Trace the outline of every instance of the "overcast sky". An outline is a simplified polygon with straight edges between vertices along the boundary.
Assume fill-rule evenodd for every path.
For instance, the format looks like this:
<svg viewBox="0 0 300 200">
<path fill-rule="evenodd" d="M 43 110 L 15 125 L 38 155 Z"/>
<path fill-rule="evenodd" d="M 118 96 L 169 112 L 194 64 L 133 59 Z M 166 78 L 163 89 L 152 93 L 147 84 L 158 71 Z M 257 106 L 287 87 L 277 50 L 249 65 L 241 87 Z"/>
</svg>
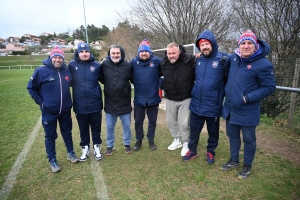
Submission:
<svg viewBox="0 0 300 200">
<path fill-rule="evenodd" d="M 6 39 L 11 36 L 16 37 L 20 37 L 26 34 L 30 34 L 38 36 L 43 32 L 52 33 L 57 33 L 55 34 L 72 31 L 78 28 L 82 25 L 85 26 L 83 4 L 83 0 L 7 0 L 0 0 L 0 38 Z M 86 24 L 93 24 L 97 27 L 102 27 L 102 25 L 106 25 L 110 30 L 114 27 L 116 27 L 121 20 L 116 13 L 121 12 L 130 8 L 125 0 L 84 0 L 85 8 Z M 129 0 L 133 2 L 135 0 Z"/>
</svg>

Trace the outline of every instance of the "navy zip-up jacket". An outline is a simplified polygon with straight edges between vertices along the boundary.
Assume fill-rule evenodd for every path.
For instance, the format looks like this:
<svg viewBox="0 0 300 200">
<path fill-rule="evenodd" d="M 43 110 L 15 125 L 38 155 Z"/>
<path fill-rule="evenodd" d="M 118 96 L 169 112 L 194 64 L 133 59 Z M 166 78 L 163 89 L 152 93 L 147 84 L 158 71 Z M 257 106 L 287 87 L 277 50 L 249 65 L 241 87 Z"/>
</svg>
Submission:
<svg viewBox="0 0 300 200">
<path fill-rule="evenodd" d="M 135 58 L 131 60 L 131 63 L 133 71 L 133 75 L 134 93 L 135 93 L 134 98 L 134 104 L 138 106 L 144 106 L 148 105 L 149 106 L 158 104 L 162 101 L 161 100 L 158 93 L 159 85 L 159 71 L 161 60 L 161 59 L 151 53 L 150 54 L 150 58 L 147 60 L 143 60 L 138 56 Z"/>
<path fill-rule="evenodd" d="M 66 67 L 64 62 L 58 71 L 49 58 L 43 61 L 44 66 L 36 68 L 31 78 L 28 83 L 27 88 L 28 91 L 31 96 L 40 107 L 41 110 L 50 113 L 56 114 L 60 114 L 69 111 L 72 107 L 72 103 L 70 91 L 70 87 L 72 78 L 70 71 Z"/>
<path fill-rule="evenodd" d="M 229 66 L 225 67 L 226 61 L 222 59 L 228 59 L 227 55 L 218 51 L 218 47 L 217 42 L 213 33 L 208 30 L 204 30 L 198 37 L 196 41 L 196 47 L 200 50 L 199 43 L 198 45 L 200 39 L 206 39 L 210 41 L 212 45 L 212 54 L 208 56 L 204 56 L 202 55 L 197 59 L 195 67 L 196 79 L 191 95 L 192 95 L 191 100 L 190 106 L 190 110 L 198 115 L 202 116 L 211 117 L 220 117 L 222 113 L 222 106 L 224 95 L 224 80 L 225 76 L 228 76 Z"/>
<path fill-rule="evenodd" d="M 86 114 L 98 112 L 102 111 L 103 107 L 102 96 L 102 91 L 99 83 L 100 63 L 95 61 L 93 54 L 90 54 L 90 58 L 88 61 L 84 61 L 80 60 L 77 50 L 74 54 L 74 59 L 70 62 L 68 67 L 73 76 L 72 85 L 73 104 L 74 103 L 73 109 L 75 113 L 80 114 Z"/>
<path fill-rule="evenodd" d="M 260 121 L 260 100 L 261 100 L 271 94 L 276 88 L 273 65 L 266 57 L 270 52 L 270 47 L 268 43 L 258 38 L 259 50 L 254 55 L 247 59 L 243 59 L 235 53 L 230 56 L 230 70 L 227 84 L 225 88 L 226 96 L 222 115 L 225 119 L 230 115 L 230 124 L 246 126 L 257 126 Z M 246 103 L 242 100 L 244 95 Z"/>
</svg>

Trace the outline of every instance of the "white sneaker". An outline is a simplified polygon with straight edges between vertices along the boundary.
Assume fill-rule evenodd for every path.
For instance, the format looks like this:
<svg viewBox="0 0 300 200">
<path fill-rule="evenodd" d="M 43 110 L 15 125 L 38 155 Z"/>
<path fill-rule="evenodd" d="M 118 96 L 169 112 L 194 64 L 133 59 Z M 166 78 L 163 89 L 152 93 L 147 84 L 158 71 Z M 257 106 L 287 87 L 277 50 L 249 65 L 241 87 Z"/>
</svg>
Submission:
<svg viewBox="0 0 300 200">
<path fill-rule="evenodd" d="M 97 160 L 101 160 L 103 157 L 100 150 L 101 150 L 101 148 L 99 144 L 95 144 L 94 147 L 94 151 L 95 159 Z"/>
<path fill-rule="evenodd" d="M 170 146 L 168 146 L 168 150 L 174 150 L 178 148 L 182 147 L 182 144 L 180 140 L 181 139 L 177 139 L 175 138 Z"/>
<path fill-rule="evenodd" d="M 181 151 L 181 156 L 185 156 L 186 154 L 189 150 L 188 146 L 188 142 L 184 142 L 183 145 L 183 147 Z"/>
<path fill-rule="evenodd" d="M 83 162 L 87 160 L 87 158 L 90 154 L 90 151 L 88 145 L 84 146 L 82 148 L 82 154 L 79 160 L 79 161 Z"/>
</svg>

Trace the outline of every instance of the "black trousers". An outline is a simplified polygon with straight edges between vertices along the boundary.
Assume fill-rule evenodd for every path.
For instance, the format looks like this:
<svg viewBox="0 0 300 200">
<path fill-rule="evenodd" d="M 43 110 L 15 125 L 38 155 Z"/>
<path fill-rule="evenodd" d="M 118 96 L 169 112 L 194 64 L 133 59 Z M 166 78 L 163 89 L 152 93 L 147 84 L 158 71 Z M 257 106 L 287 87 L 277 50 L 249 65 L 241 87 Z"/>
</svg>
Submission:
<svg viewBox="0 0 300 200">
<path fill-rule="evenodd" d="M 135 126 L 136 136 L 136 140 L 143 140 L 144 136 L 144 132 L 143 127 L 145 116 L 147 113 L 148 121 L 148 129 L 147 136 L 148 140 L 149 140 L 153 141 L 155 136 L 156 123 L 157 119 L 158 112 L 159 106 L 157 103 L 156 105 L 146 106 L 138 106 L 134 105 L 134 114 Z"/>
</svg>

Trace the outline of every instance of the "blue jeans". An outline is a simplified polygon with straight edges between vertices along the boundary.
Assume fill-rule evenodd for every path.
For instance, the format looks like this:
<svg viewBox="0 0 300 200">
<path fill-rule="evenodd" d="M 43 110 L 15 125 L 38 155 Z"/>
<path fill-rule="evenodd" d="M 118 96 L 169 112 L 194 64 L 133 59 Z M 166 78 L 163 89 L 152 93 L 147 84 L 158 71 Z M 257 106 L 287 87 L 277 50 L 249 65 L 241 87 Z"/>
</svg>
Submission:
<svg viewBox="0 0 300 200">
<path fill-rule="evenodd" d="M 120 115 L 112 115 L 108 113 L 105 113 L 106 117 L 107 136 L 107 147 L 114 147 L 115 133 L 115 127 L 117 120 L 118 116 L 120 118 L 122 126 L 123 132 L 123 141 L 124 145 L 130 145 L 131 139 L 131 131 L 130 127 L 131 121 L 131 112 L 126 114 Z"/>
<path fill-rule="evenodd" d="M 56 114 L 48 113 L 44 111 L 42 111 L 42 124 L 44 129 L 45 135 L 45 144 L 47 156 L 49 161 L 57 160 L 56 159 L 56 155 L 55 140 L 56 140 L 58 136 L 57 131 L 57 121 L 59 122 L 60 130 L 63 140 L 67 149 L 67 152 L 70 153 L 74 152 L 73 146 L 72 133 L 72 124 L 71 111 L 65 112 L 66 113 Z"/>
<path fill-rule="evenodd" d="M 232 160 L 235 161 L 239 161 L 239 153 L 241 145 L 241 140 L 240 131 L 242 132 L 244 145 L 244 164 L 248 165 L 252 165 L 253 160 L 255 156 L 256 150 L 256 136 L 255 129 L 256 131 L 256 126 L 243 126 L 231 124 L 229 123 L 230 119 L 231 118 L 226 118 L 226 131 L 229 138 L 230 148 L 230 155 Z"/>
</svg>

